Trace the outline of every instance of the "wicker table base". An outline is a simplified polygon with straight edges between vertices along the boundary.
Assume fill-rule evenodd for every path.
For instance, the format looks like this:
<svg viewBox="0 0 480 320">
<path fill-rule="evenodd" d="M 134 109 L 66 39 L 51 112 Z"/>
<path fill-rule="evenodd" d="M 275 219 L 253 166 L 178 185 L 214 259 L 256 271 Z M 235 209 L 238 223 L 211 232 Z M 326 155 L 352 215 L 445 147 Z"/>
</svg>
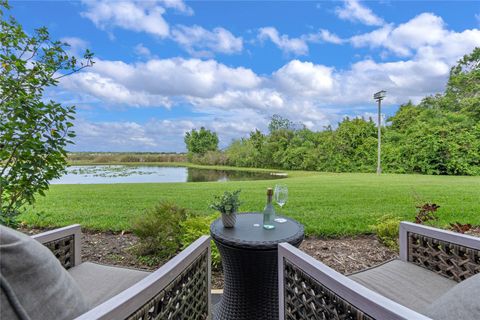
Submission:
<svg viewBox="0 0 480 320">
<path fill-rule="evenodd" d="M 236 243 L 217 236 L 212 224 L 212 236 L 221 254 L 224 274 L 224 291 L 220 302 L 216 305 L 213 316 L 214 320 L 278 320 L 278 276 L 277 245 L 271 241 L 246 244 L 240 241 Z M 303 239 L 303 227 L 299 224 L 297 232 L 289 239 L 279 238 L 278 242 L 287 241 L 298 247 Z M 242 220 L 240 215 L 237 223 Z"/>
</svg>

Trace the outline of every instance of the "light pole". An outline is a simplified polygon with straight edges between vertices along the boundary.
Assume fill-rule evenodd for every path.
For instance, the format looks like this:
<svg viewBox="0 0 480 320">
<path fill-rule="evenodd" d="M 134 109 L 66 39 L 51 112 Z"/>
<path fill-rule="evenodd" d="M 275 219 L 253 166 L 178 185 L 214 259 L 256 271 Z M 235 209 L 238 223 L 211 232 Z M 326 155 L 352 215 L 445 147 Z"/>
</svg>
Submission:
<svg viewBox="0 0 480 320">
<path fill-rule="evenodd" d="M 381 101 L 385 98 L 386 94 L 386 93 L 385 89 L 374 94 L 374 99 L 377 100 L 378 104 L 378 129 L 377 127 L 378 133 L 378 148 L 377 167 L 377 175 L 381 175 Z"/>
</svg>

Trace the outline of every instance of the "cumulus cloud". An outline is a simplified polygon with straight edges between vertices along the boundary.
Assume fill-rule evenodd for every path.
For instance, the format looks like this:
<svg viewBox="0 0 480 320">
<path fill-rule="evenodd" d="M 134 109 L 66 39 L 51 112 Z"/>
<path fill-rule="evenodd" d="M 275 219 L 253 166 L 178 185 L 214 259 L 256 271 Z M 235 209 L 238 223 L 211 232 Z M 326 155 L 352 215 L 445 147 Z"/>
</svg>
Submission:
<svg viewBox="0 0 480 320">
<path fill-rule="evenodd" d="M 303 39 L 310 42 L 323 42 L 337 44 L 341 44 L 345 41 L 339 37 L 335 34 L 325 29 L 320 29 L 317 33 L 313 33 L 302 36 Z"/>
<path fill-rule="evenodd" d="M 303 55 L 307 55 L 309 50 L 308 43 L 325 43 L 342 44 L 344 40 L 324 28 L 315 33 L 303 34 L 297 38 L 292 38 L 287 35 L 280 35 L 277 29 L 273 27 L 265 27 L 259 29 L 257 37 L 260 41 L 270 40 L 280 49 L 286 54 Z"/>
<path fill-rule="evenodd" d="M 376 15 L 368 8 L 364 6 L 357 0 L 345 0 L 342 7 L 336 7 L 335 11 L 338 17 L 342 19 L 354 22 L 359 22 L 371 26 L 380 26 L 384 24 L 384 20 Z"/>
<path fill-rule="evenodd" d="M 328 67 L 321 65 L 316 65 L 310 62 L 302 62 L 298 60 L 292 60 L 275 72 L 272 76 L 281 92 L 286 92 L 292 95 L 312 96 L 330 94 L 333 88 L 334 82 L 332 75 L 333 68 Z"/>
<path fill-rule="evenodd" d="M 465 53 L 471 50 L 472 46 L 480 45 L 480 30 L 476 29 L 466 30 L 460 33 L 448 30 L 442 18 L 431 13 L 423 13 L 408 21 L 395 27 L 393 24 L 386 25 L 376 30 L 350 38 L 350 42 L 356 47 L 384 48 L 394 54 L 402 57 L 406 57 L 414 55 L 431 56 L 438 56 L 438 58 L 449 56 L 449 61 L 452 62 L 452 58 L 456 59 L 461 52 Z"/>
<path fill-rule="evenodd" d="M 280 35 L 276 28 L 272 27 L 259 28 L 258 39 L 262 41 L 269 40 L 273 42 L 276 46 L 286 53 L 292 53 L 296 55 L 304 55 L 308 54 L 308 46 L 305 40 L 300 38 L 291 38 L 287 35 Z"/>
<path fill-rule="evenodd" d="M 177 25 L 171 32 L 171 38 L 190 53 L 195 56 L 211 56 L 212 52 L 216 52 L 220 53 L 229 54 L 241 52 L 243 48 L 243 39 L 240 37 L 236 37 L 229 31 L 220 27 L 215 28 L 211 31 L 207 30 L 202 27 L 196 25 L 192 26 Z"/>
<path fill-rule="evenodd" d="M 62 79 L 62 86 L 69 90 L 83 92 L 107 102 L 130 106 L 171 106 L 171 98 L 180 97 L 193 97 L 208 98 L 227 89 L 234 89 L 243 90 L 255 87 L 263 80 L 250 69 L 240 67 L 232 68 L 212 60 L 186 59 L 174 58 L 172 59 L 152 59 L 145 62 L 130 64 L 120 61 L 97 60 L 95 65 L 86 72 L 78 73 Z"/>
<path fill-rule="evenodd" d="M 138 32 L 146 32 L 162 38 L 169 35 L 169 26 L 163 17 L 165 9 L 154 2 L 116 1 L 101 0 L 99 1 L 86 1 L 82 2 L 86 5 L 86 10 L 80 14 L 89 19 L 99 28 L 105 30 L 109 30 L 117 27 Z"/>
</svg>

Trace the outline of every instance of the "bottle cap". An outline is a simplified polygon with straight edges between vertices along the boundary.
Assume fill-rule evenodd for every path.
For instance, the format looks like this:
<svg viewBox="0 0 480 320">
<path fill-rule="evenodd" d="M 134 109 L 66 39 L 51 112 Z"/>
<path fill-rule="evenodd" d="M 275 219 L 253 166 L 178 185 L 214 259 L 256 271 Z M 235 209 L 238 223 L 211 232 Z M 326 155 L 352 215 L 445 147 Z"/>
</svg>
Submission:
<svg viewBox="0 0 480 320">
<path fill-rule="evenodd" d="M 273 194 L 273 189 L 271 188 L 267 188 L 267 194 L 268 196 L 272 196 Z"/>
</svg>

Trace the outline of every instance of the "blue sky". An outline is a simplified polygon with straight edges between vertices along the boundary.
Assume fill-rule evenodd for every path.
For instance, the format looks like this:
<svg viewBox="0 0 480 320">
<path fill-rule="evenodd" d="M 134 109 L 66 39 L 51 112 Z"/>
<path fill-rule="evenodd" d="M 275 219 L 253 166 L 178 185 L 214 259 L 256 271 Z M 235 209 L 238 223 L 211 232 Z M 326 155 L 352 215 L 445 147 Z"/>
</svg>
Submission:
<svg viewBox="0 0 480 320">
<path fill-rule="evenodd" d="M 265 132 L 270 116 L 277 114 L 305 123 L 311 129 L 320 130 L 327 125 L 335 125 L 345 116 L 372 116 L 376 111 L 372 94 L 382 89 L 388 90 L 384 108 L 385 116 L 392 115 L 401 104 L 412 100 L 417 103 L 424 96 L 443 91 L 451 67 L 462 56 L 480 45 L 480 4 L 476 1 L 294 1 L 164 1 L 48 1 L 11 1 L 11 12 L 29 33 L 38 26 L 47 26 L 54 39 L 61 39 L 71 45 L 70 52 L 79 56 L 87 47 L 96 54 L 96 63 L 93 67 L 63 79 L 59 86 L 48 91 L 48 98 L 66 104 L 78 106 L 75 127 L 77 135 L 72 151 L 184 151 L 183 138 L 185 131 L 203 126 L 218 132 L 222 147 L 257 128 Z"/>
</svg>

